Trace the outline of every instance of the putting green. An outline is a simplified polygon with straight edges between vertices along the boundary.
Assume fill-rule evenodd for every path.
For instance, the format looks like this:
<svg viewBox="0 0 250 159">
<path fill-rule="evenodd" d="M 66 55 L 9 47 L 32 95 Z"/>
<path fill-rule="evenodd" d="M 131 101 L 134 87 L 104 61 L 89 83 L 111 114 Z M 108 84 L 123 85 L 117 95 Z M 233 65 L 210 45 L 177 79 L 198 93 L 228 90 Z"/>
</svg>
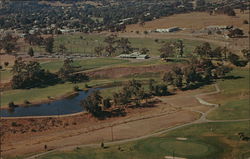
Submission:
<svg viewBox="0 0 250 159">
<path fill-rule="evenodd" d="M 190 141 L 170 141 L 168 142 L 164 142 L 160 143 L 159 147 L 166 150 L 167 151 L 173 152 L 177 154 L 185 156 L 188 155 L 198 155 L 207 154 L 208 152 L 208 146 L 203 144 L 188 142 Z"/>
</svg>

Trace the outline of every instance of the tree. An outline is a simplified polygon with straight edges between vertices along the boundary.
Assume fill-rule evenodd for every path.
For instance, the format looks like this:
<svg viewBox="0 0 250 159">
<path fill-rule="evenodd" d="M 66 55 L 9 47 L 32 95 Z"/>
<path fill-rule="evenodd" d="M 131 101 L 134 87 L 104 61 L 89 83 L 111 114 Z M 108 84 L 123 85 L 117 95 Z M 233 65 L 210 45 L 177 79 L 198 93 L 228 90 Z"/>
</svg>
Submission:
<svg viewBox="0 0 250 159">
<path fill-rule="evenodd" d="M 49 53 L 53 53 L 54 42 L 54 38 L 53 37 L 49 37 L 45 39 L 45 51 Z"/>
<path fill-rule="evenodd" d="M 172 43 L 168 42 L 164 43 L 163 45 L 159 50 L 161 54 L 160 57 L 163 58 L 171 57 L 174 53 L 174 45 L 173 47 Z"/>
<path fill-rule="evenodd" d="M 211 56 L 211 52 L 212 50 L 210 44 L 207 42 L 206 42 L 201 45 L 196 47 L 194 51 L 194 54 L 195 52 L 198 56 L 202 57 L 206 57 L 207 58 L 210 54 Z"/>
<path fill-rule="evenodd" d="M 229 32 L 228 36 L 232 38 L 239 37 L 243 36 L 244 34 L 243 30 L 237 28 L 235 29 L 231 29 Z"/>
<path fill-rule="evenodd" d="M 100 112 L 101 114 L 101 107 L 98 105 L 100 105 L 102 101 L 102 97 L 100 95 L 100 91 L 94 91 L 92 94 L 83 100 L 81 101 L 81 105 L 83 108 L 83 110 L 88 112 L 92 114 L 93 116 L 98 117 L 100 114 L 101 116 Z"/>
<path fill-rule="evenodd" d="M 174 77 L 172 76 L 174 76 L 172 72 L 170 70 L 169 72 L 165 73 L 163 77 L 163 81 L 167 83 L 168 85 L 172 85 L 173 83 L 173 81 Z"/>
<path fill-rule="evenodd" d="M 222 65 L 219 65 L 215 70 L 215 75 L 217 78 L 221 78 L 225 77 L 225 74 L 230 72 L 231 70 L 232 72 L 232 68 Z"/>
<path fill-rule="evenodd" d="M 13 34 L 8 33 L 6 34 L 1 35 L 0 40 L 0 49 L 1 51 L 3 49 L 7 54 L 11 54 L 19 50 L 20 49 L 17 44 L 17 40 L 19 39 L 18 37 L 11 35 Z"/>
<path fill-rule="evenodd" d="M 4 66 L 7 67 L 8 67 L 9 63 L 10 62 L 4 62 Z"/>
<path fill-rule="evenodd" d="M 250 49 L 244 49 L 240 52 L 242 52 L 244 58 L 246 58 L 249 62 L 250 60 Z"/>
<path fill-rule="evenodd" d="M 183 75 L 182 70 L 180 67 L 176 66 L 172 67 L 172 72 L 176 75 Z"/>
<path fill-rule="evenodd" d="M 60 51 L 63 55 L 67 49 L 63 44 L 60 44 L 59 47 L 59 53 Z"/>
<path fill-rule="evenodd" d="M 142 48 L 140 51 L 141 54 L 148 54 L 149 53 L 149 49 L 145 48 Z"/>
<path fill-rule="evenodd" d="M 21 58 L 18 58 L 15 62 L 13 67 L 12 70 L 13 76 L 11 82 L 12 88 L 16 89 L 23 88 L 43 87 L 49 85 L 53 85 L 59 82 L 60 81 L 57 76 L 58 75 L 53 74 L 48 71 L 45 71 L 40 65 L 40 63 L 33 61 L 28 62 L 24 62 Z"/>
<path fill-rule="evenodd" d="M 176 75 L 173 81 L 173 85 L 178 88 L 181 89 L 183 85 L 183 79 L 181 75 L 177 75 L 177 77 Z"/>
<path fill-rule="evenodd" d="M 70 80 L 71 76 L 72 77 L 71 75 L 74 71 L 74 67 L 72 66 L 73 62 L 73 60 L 68 58 L 66 60 L 65 58 L 63 65 L 60 69 L 58 73 L 59 77 L 65 81 Z"/>
<path fill-rule="evenodd" d="M 149 94 L 152 95 L 153 95 L 153 93 L 155 89 L 154 83 L 155 84 L 156 83 L 154 79 L 150 79 L 149 82 Z"/>
<path fill-rule="evenodd" d="M 34 55 L 34 51 L 32 47 L 30 47 L 28 51 L 28 55 L 31 57 L 35 56 Z"/>
<path fill-rule="evenodd" d="M 228 59 L 232 64 L 237 65 L 238 62 L 240 58 L 238 55 L 231 53 L 229 53 Z"/>
<path fill-rule="evenodd" d="M 111 99 L 109 97 L 108 98 L 104 98 L 103 100 L 103 104 L 104 108 L 108 109 L 109 108 L 111 107 L 111 101 L 110 103 Z"/>
<path fill-rule="evenodd" d="M 179 55 L 181 56 L 179 57 L 182 57 L 184 52 L 184 45 L 182 40 L 178 40 L 178 41 L 174 43 L 175 46 Z"/>
<path fill-rule="evenodd" d="M 117 48 L 120 48 L 121 49 L 121 53 L 124 54 L 128 54 L 132 52 L 133 50 L 133 49 L 129 40 L 127 39 L 129 38 L 121 38 L 121 39 L 117 41 Z"/>
<path fill-rule="evenodd" d="M 101 46 L 96 46 L 98 47 L 95 47 L 94 51 L 96 55 L 101 56 L 102 56 L 102 51 L 105 49 Z"/>
<path fill-rule="evenodd" d="M 219 47 L 216 47 L 215 49 L 210 52 L 209 53 L 209 57 L 212 58 L 216 58 L 221 59 L 222 57 L 223 48 Z"/>
</svg>

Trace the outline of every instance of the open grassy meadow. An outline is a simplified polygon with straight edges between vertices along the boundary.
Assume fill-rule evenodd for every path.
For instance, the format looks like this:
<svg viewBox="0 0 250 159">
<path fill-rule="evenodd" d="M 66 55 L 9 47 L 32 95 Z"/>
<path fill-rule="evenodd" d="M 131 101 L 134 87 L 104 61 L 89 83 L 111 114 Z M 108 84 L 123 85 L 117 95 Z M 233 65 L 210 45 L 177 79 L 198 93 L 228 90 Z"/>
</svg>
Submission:
<svg viewBox="0 0 250 159">
<path fill-rule="evenodd" d="M 228 75 L 228 79 L 226 79 L 218 81 L 218 84 L 222 91 L 223 92 L 218 95 L 216 95 L 213 101 L 210 102 L 220 103 L 221 105 L 219 108 L 209 114 L 208 117 L 210 119 L 242 119 L 249 118 L 250 114 L 249 87 L 249 71 L 246 69 L 236 69 L 229 73 Z"/>
<path fill-rule="evenodd" d="M 54 48 L 54 52 L 59 52 L 59 46 L 63 44 L 66 48 L 65 52 L 70 53 L 91 54 L 95 53 L 94 52 L 94 48 L 98 46 L 105 46 L 104 40 L 106 36 L 105 35 L 91 34 L 82 34 L 78 33 L 76 34 L 58 35 L 55 37 Z M 128 38 L 131 43 L 132 48 L 138 48 L 140 49 L 145 47 L 150 50 L 149 55 L 153 56 L 157 55 L 161 55 L 160 54 L 159 50 L 162 45 L 163 42 L 170 41 L 175 41 L 179 39 L 159 39 L 157 43 L 155 40 L 157 39 L 149 38 L 136 38 L 132 37 L 134 38 Z M 202 42 L 199 41 L 182 39 L 184 43 L 184 51 L 186 55 L 191 53 L 198 44 L 199 46 Z M 42 47 L 34 46 L 34 51 L 37 52 L 45 52 L 44 47 Z M 27 52 L 30 46 L 26 46 L 22 48 L 21 48 L 23 52 Z"/>
</svg>

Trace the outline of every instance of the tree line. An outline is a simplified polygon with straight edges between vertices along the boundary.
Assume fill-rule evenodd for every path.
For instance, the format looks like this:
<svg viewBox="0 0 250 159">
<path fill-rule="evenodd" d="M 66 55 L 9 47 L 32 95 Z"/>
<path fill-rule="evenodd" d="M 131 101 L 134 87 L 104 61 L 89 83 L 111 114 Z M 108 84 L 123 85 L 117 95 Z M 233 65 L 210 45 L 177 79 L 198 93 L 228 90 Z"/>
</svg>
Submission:
<svg viewBox="0 0 250 159">
<path fill-rule="evenodd" d="M 17 58 L 19 59 L 15 60 L 14 65 L 12 68 L 11 73 L 12 71 L 13 76 L 11 80 L 11 85 L 13 89 L 27 89 L 37 87 L 45 87 L 50 85 L 54 85 L 59 83 L 70 82 L 75 83 L 87 81 L 89 80 L 89 78 L 86 74 L 76 73 L 75 74 L 76 69 L 73 65 L 73 60 L 69 59 L 65 59 L 63 65 L 58 72 L 54 73 L 51 73 L 50 71 L 42 69 L 42 68 L 39 62 L 33 61 L 23 61 L 22 58 Z"/>
</svg>

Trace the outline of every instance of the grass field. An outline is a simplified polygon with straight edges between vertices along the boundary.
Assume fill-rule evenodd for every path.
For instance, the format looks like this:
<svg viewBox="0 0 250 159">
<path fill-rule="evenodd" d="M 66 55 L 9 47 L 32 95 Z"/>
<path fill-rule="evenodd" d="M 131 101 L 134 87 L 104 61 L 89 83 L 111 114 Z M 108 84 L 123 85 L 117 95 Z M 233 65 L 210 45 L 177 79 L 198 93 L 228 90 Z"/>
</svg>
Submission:
<svg viewBox="0 0 250 159">
<path fill-rule="evenodd" d="M 231 158 L 240 158 L 244 153 L 246 158 L 249 153 L 249 149 L 247 149 L 250 143 L 239 141 L 239 136 L 235 135 L 239 132 L 244 132 L 248 131 L 248 122 L 238 122 L 236 123 L 215 123 L 201 124 L 185 127 L 157 137 L 153 137 L 125 144 L 119 145 L 110 146 L 105 149 L 99 148 L 84 148 L 75 150 L 71 152 L 59 152 L 50 154 L 40 158 L 41 159 L 100 159 L 110 159 L 108 158 L 117 159 L 155 159 L 164 158 L 164 156 L 171 156 L 182 157 L 196 159 L 206 159 L 211 158 L 215 159 L 220 157 Z M 183 141 L 177 140 L 178 137 L 187 138 L 187 140 Z"/>
<path fill-rule="evenodd" d="M 208 117 L 210 119 L 240 119 L 249 118 L 250 114 L 249 115 L 250 111 L 249 103 L 250 105 L 249 92 L 249 71 L 246 69 L 236 69 L 227 75 L 231 76 L 236 78 L 234 79 L 219 80 L 218 84 L 222 91 L 223 92 L 216 96 L 215 99 L 210 102 L 220 103 L 221 105 L 219 108 L 209 114 Z"/>
<path fill-rule="evenodd" d="M 99 35 L 91 34 L 93 35 L 86 34 L 82 34 L 79 33 L 75 34 L 59 35 L 55 37 L 54 49 L 54 53 L 59 51 L 59 47 L 61 44 L 65 46 L 67 50 L 66 52 L 71 53 L 92 54 L 94 53 L 94 48 L 98 46 L 103 46 L 107 45 L 103 42 L 105 37 L 104 35 Z M 149 49 L 150 51 L 149 55 L 160 55 L 159 50 L 162 44 L 162 42 L 171 41 L 175 41 L 178 39 L 160 39 L 158 43 L 152 38 L 128 38 L 133 48 L 141 48 L 145 47 Z M 184 52 L 185 54 L 189 54 L 194 50 L 195 46 L 200 45 L 202 42 L 191 40 L 187 40 L 183 39 L 184 45 Z M 37 52 L 45 52 L 44 48 L 40 47 L 34 46 L 34 51 Z M 22 48 L 22 51 L 27 52 L 29 47 L 30 46 L 26 46 Z"/>
</svg>

